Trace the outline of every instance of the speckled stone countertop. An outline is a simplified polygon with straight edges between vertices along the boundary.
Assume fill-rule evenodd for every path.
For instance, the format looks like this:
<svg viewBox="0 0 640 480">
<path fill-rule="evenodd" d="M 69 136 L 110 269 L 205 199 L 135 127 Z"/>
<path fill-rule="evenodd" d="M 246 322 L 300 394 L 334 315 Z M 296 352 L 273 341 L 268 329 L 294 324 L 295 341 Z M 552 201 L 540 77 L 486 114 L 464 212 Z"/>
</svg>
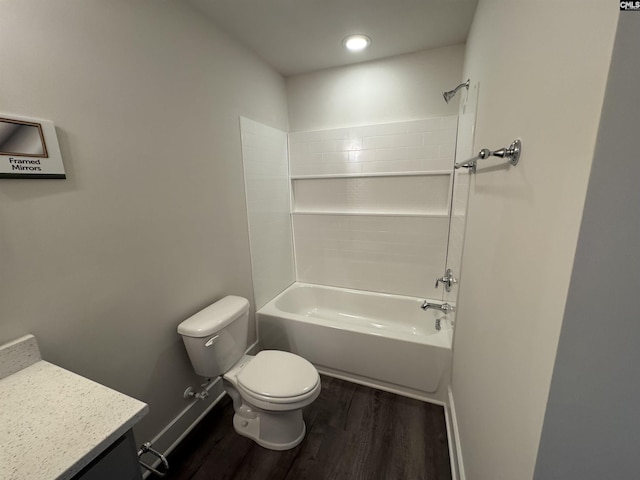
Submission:
<svg viewBox="0 0 640 480">
<path fill-rule="evenodd" d="M 39 351 L 34 359 L 31 351 L 33 363 L 0 379 L 0 478 L 4 480 L 65 480 L 71 478 L 141 419 L 149 411 L 146 404 L 45 361 L 39 359 Z M 22 337 L 28 343 L 33 337 Z"/>
</svg>

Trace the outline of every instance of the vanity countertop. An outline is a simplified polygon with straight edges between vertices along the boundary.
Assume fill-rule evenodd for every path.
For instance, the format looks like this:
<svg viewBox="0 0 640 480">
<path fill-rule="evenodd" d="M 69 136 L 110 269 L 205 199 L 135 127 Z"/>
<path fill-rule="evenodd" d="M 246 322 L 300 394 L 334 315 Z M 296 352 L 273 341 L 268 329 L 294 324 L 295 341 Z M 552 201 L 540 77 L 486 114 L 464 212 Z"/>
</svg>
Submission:
<svg viewBox="0 0 640 480">
<path fill-rule="evenodd" d="M 0 379 L 0 477 L 4 480 L 65 480 L 71 478 L 140 420 L 149 411 L 146 404 L 45 361 L 40 360 L 38 355 L 30 361 L 28 366 L 20 365 L 20 369 Z M 0 363 L 9 364 L 0 351 Z"/>
</svg>

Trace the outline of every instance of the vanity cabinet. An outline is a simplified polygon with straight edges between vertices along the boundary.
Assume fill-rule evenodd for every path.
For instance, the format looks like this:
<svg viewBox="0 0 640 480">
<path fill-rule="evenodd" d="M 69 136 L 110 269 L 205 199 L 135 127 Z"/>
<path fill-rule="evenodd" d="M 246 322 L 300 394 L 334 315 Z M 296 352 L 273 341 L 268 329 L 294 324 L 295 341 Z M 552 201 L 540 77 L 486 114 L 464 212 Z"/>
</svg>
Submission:
<svg viewBox="0 0 640 480">
<path fill-rule="evenodd" d="M 41 359 L 35 336 L 29 335 L 0 346 L 0 480 L 142 480 L 132 428 L 148 411 L 148 406 L 142 402 Z"/>
<path fill-rule="evenodd" d="M 141 468 L 138 462 L 137 453 L 133 432 L 130 430 L 117 440 L 73 478 L 73 480 L 142 480 Z"/>
</svg>

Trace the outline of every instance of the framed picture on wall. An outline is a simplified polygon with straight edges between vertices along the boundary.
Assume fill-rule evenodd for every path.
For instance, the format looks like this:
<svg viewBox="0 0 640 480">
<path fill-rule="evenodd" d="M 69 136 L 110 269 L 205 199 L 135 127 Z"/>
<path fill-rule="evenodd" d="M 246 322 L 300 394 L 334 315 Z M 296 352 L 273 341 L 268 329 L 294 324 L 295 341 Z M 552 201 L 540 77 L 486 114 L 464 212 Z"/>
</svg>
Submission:
<svg viewBox="0 0 640 480">
<path fill-rule="evenodd" d="M 55 130 L 54 124 L 50 121 L 0 113 L 0 178 L 47 178 L 62 179 L 66 178 L 65 172 Z"/>
</svg>

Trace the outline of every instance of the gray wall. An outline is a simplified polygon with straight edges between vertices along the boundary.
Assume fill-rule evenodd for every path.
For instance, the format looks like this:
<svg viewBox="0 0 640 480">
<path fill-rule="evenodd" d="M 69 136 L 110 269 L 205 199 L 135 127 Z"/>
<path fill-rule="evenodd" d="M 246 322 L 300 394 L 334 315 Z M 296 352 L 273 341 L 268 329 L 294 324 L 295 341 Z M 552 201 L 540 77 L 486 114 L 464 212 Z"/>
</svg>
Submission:
<svg viewBox="0 0 640 480">
<path fill-rule="evenodd" d="M 284 79 L 180 2 L 152 0 L 72 1 L 0 0 L 0 112 L 50 119 L 56 124 L 68 180 L 0 180 L 0 343 L 30 332 L 37 336 L 45 359 L 149 403 L 150 412 L 136 432 L 139 441 L 147 440 L 188 404 L 181 398 L 185 387 L 202 382 L 193 374 L 176 327 L 181 320 L 228 293 L 252 298 L 252 289 L 239 128 L 239 114 L 287 131 L 288 127 Z"/>
<path fill-rule="evenodd" d="M 464 77 L 480 84 L 474 150 L 505 147 L 515 138 L 522 138 L 523 150 L 519 165 L 513 168 L 498 158 L 482 161 L 471 183 L 453 351 L 452 389 L 464 467 L 468 480 L 525 480 L 533 478 L 537 454 L 575 252 L 618 17 L 617 7 L 606 2 L 577 0 L 543 1 L 480 0 L 467 43 Z"/>
<path fill-rule="evenodd" d="M 640 307 L 638 301 L 638 288 L 640 284 L 640 185 L 640 147 L 638 143 L 638 127 L 640 120 L 640 65 L 637 60 L 640 46 L 640 15 L 629 11 L 620 15 L 600 126 L 576 254 L 536 466 L 535 478 L 540 480 L 561 479 L 591 480 L 637 478 L 640 471 L 640 413 Z"/>
<path fill-rule="evenodd" d="M 290 128 L 291 132 L 320 130 L 422 119 L 437 116 L 456 115 L 458 111 L 458 98 L 448 104 L 443 101 L 442 92 L 453 88 L 461 81 L 464 56 L 464 45 L 455 45 L 341 67 L 332 68 L 311 73 L 292 76 L 286 78 Z"/>
</svg>

